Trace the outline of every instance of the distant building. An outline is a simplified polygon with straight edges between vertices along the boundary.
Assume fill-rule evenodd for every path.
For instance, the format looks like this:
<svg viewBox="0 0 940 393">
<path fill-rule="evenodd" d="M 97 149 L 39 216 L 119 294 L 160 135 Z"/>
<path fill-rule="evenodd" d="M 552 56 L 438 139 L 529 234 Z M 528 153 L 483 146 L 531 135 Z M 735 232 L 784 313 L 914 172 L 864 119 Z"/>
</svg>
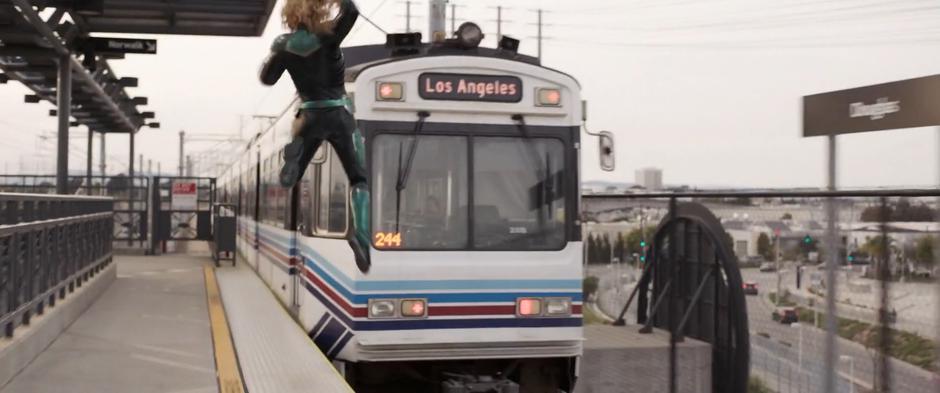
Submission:
<svg viewBox="0 0 940 393">
<path fill-rule="evenodd" d="M 649 191 L 663 190 L 662 170 L 657 168 L 642 168 L 635 171 L 635 183 Z"/>
</svg>

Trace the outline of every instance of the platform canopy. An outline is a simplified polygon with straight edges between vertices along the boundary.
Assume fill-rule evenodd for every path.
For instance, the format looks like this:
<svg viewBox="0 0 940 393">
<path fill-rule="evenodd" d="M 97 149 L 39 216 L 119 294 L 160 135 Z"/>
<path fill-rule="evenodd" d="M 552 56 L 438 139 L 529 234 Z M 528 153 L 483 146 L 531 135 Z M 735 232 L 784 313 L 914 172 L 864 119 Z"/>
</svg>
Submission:
<svg viewBox="0 0 940 393">
<path fill-rule="evenodd" d="M 59 63 L 65 59 L 70 63 L 71 75 L 71 117 L 75 119 L 71 125 L 85 125 L 95 132 L 116 133 L 136 132 L 153 114 L 140 111 L 137 106 L 146 103 L 146 97 L 131 98 L 124 87 L 136 86 L 137 78 L 117 78 L 104 56 L 97 56 L 82 65 L 70 52 L 69 42 L 81 36 L 79 30 L 63 20 L 64 11 L 57 11 L 44 20 L 32 9 L 22 12 L 10 3 L 0 3 L 0 83 L 17 80 L 33 92 L 25 97 L 27 104 L 47 101 L 56 106 Z M 49 115 L 58 115 L 53 109 Z"/>
<path fill-rule="evenodd" d="M 76 0 L 49 0 L 48 3 L 75 3 L 74 12 L 82 21 L 89 32 L 139 33 L 156 34 L 209 35 L 226 36 L 260 36 L 263 32 L 277 0 L 89 0 L 84 2 Z"/>
</svg>

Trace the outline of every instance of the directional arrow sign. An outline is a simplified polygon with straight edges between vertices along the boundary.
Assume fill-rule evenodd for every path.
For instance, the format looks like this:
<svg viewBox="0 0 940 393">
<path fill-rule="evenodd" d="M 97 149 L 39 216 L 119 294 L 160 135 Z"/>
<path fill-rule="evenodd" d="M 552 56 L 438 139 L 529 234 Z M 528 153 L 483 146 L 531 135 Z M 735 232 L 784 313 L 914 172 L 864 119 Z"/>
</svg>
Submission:
<svg viewBox="0 0 940 393">
<path fill-rule="evenodd" d="M 97 37 L 93 37 L 89 39 L 95 52 L 102 53 L 116 53 L 157 54 L 157 41 L 150 39 L 129 39 L 119 38 Z"/>
</svg>

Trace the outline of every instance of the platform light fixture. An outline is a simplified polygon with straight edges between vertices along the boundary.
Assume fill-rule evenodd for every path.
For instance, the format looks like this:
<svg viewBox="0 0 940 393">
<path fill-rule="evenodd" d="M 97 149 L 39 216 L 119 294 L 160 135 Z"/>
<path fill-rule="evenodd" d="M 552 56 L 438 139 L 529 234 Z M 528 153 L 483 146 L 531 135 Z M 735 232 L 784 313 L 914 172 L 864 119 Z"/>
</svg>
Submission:
<svg viewBox="0 0 940 393">
<path fill-rule="evenodd" d="M 149 128 L 158 129 L 160 128 L 160 123 L 158 122 L 150 122 L 152 123 L 148 123 L 147 125 Z"/>
<path fill-rule="evenodd" d="M 122 87 L 138 87 L 139 82 L 138 78 L 134 77 L 123 77 L 118 80 L 118 84 Z"/>
<path fill-rule="evenodd" d="M 33 95 L 31 94 L 29 95 L 25 95 L 23 100 L 27 103 L 37 103 L 41 102 L 41 97 L 37 95 Z"/>
<path fill-rule="evenodd" d="M 8 83 L 9 79 L 9 76 L 3 73 L 0 73 L 0 84 L 4 84 Z"/>
</svg>

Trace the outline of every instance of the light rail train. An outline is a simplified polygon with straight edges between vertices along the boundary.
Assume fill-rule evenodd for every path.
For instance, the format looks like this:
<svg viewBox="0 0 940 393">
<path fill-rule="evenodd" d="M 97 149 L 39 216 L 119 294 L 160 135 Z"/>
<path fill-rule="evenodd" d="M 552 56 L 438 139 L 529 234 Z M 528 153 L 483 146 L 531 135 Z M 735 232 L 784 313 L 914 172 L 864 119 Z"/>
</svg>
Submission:
<svg viewBox="0 0 940 393">
<path fill-rule="evenodd" d="M 516 53 L 511 39 L 500 49 L 481 48 L 460 36 L 476 26 L 462 27 L 456 38 L 439 44 L 420 44 L 420 35 L 390 35 L 387 46 L 347 48 L 347 87 L 358 126 L 365 139 L 365 155 L 372 196 L 372 267 L 361 272 L 345 239 L 351 228 L 348 179 L 328 143 L 321 146 L 300 184 L 292 189 L 281 188 L 277 179 L 297 102 L 292 103 L 270 128 L 256 136 L 220 181 L 223 200 L 237 205 L 240 258 L 258 273 L 325 355 L 331 359 L 357 392 L 572 392 L 582 351 L 582 253 L 579 194 L 580 136 L 583 109 L 578 82 L 564 73 L 541 66 L 536 59 Z"/>
</svg>

